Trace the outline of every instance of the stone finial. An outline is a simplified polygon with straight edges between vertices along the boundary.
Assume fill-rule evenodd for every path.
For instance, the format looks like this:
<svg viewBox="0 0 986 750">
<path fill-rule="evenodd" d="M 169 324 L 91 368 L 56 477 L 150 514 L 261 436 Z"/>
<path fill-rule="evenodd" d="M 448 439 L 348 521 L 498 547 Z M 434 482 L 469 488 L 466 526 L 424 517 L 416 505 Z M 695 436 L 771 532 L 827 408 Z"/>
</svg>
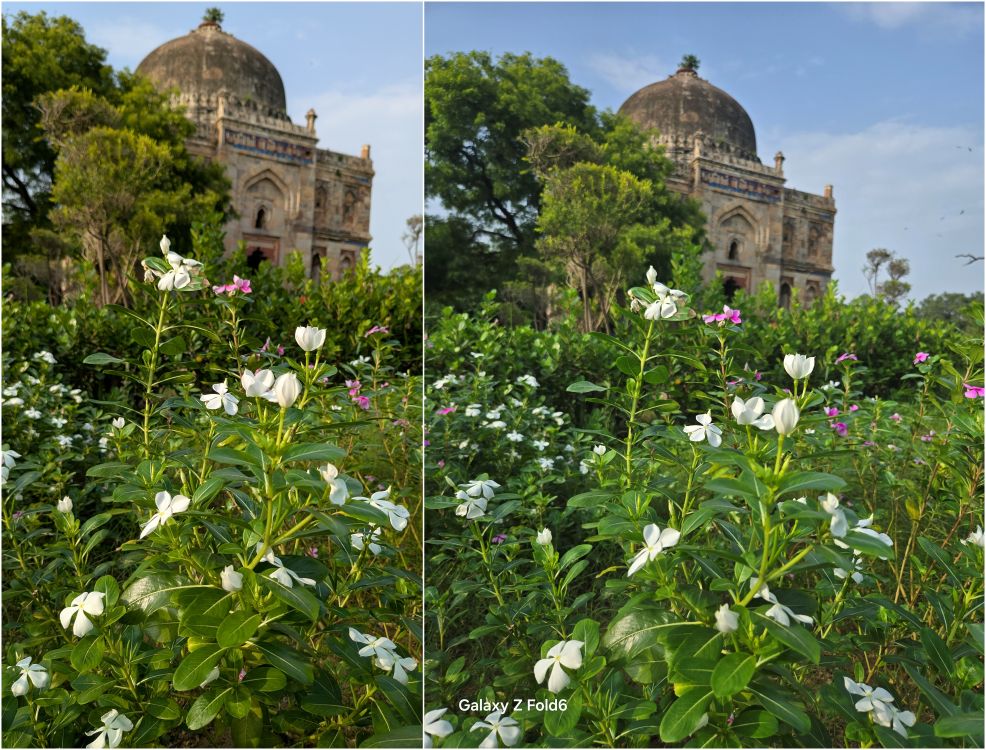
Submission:
<svg viewBox="0 0 986 750">
<path fill-rule="evenodd" d="M 310 108 L 306 114 L 307 130 L 310 134 L 315 132 L 315 122 L 317 118 L 317 114 L 313 108 Z"/>
<path fill-rule="evenodd" d="M 833 186 L 829 184 L 824 186 L 823 192 L 823 196 L 827 199 L 832 200 L 833 198 Z"/>
<path fill-rule="evenodd" d="M 363 144 L 361 151 L 361 158 L 366 160 L 370 159 L 371 147 L 369 144 Z"/>
<path fill-rule="evenodd" d="M 785 158 L 782 152 L 779 151 L 774 155 L 775 169 L 779 173 L 783 171 L 783 165 Z"/>
</svg>

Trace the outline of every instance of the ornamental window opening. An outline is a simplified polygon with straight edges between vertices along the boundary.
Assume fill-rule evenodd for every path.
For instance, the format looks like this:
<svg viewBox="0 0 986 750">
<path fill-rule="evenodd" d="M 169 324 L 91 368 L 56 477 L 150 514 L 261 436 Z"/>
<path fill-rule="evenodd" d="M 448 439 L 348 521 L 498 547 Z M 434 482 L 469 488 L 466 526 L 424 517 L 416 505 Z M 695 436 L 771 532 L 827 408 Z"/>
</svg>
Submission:
<svg viewBox="0 0 986 750">
<path fill-rule="evenodd" d="M 728 255 L 728 260 L 737 260 L 739 255 L 739 244 L 735 239 L 729 244 Z"/>
<path fill-rule="evenodd" d="M 258 211 L 256 215 L 255 224 L 256 229 L 266 229 L 267 215 L 265 210 L 262 206 Z"/>
</svg>

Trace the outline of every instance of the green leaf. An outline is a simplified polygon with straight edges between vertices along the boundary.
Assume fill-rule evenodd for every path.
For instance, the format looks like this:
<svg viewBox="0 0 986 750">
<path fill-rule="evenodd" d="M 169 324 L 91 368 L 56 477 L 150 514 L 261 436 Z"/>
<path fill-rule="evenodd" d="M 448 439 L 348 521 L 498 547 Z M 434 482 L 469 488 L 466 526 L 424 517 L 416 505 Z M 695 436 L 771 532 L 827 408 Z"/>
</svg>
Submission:
<svg viewBox="0 0 986 750">
<path fill-rule="evenodd" d="M 266 666 L 261 666 L 249 670 L 241 682 L 241 684 L 252 691 L 265 692 L 277 692 L 284 688 L 287 684 L 287 678 L 282 672 L 272 667 Z"/>
<path fill-rule="evenodd" d="M 282 458 L 285 463 L 293 461 L 336 461 L 346 457 L 346 452 L 337 446 L 323 443 L 307 443 L 293 446 L 286 451 Z"/>
<path fill-rule="evenodd" d="M 265 656 L 270 664 L 288 676 L 305 685 L 310 685 L 314 680 L 314 668 L 308 661 L 300 658 L 297 652 L 281 644 L 269 642 L 259 641 L 255 645 Z"/>
<path fill-rule="evenodd" d="M 232 688 L 228 687 L 222 688 L 216 687 L 210 689 L 196 699 L 189 709 L 186 720 L 186 724 L 190 730 L 197 730 L 207 725 L 216 717 L 223 706 L 227 695 L 232 692 Z"/>
<path fill-rule="evenodd" d="M 101 663 L 104 653 L 104 648 L 100 636 L 95 634 L 89 634 L 79 641 L 72 650 L 70 660 L 73 667 L 77 672 L 88 672 L 96 668 Z"/>
<path fill-rule="evenodd" d="M 639 652 L 657 644 L 658 633 L 681 627 L 681 622 L 671 622 L 672 615 L 665 610 L 643 608 L 631 612 L 611 622 L 603 638 L 602 645 L 617 658 L 631 659 Z"/>
<path fill-rule="evenodd" d="M 840 539 L 854 549 L 864 554 L 881 558 L 890 559 L 895 559 L 895 554 L 893 548 L 874 537 L 857 531 L 849 530 L 846 535 Z"/>
<path fill-rule="evenodd" d="M 776 687 L 756 683 L 749 688 L 764 708 L 777 718 L 795 728 L 799 733 L 806 734 L 811 730 L 811 721 L 800 705 L 790 700 Z"/>
<path fill-rule="evenodd" d="M 226 699 L 225 705 L 227 713 L 235 719 L 243 719 L 249 714 L 251 706 L 251 692 L 240 683 Z"/>
<path fill-rule="evenodd" d="M 216 587 L 194 584 L 190 584 L 184 579 L 174 574 L 155 573 L 139 579 L 125 589 L 121 597 L 122 601 L 126 603 L 132 608 L 140 608 L 148 615 L 163 607 L 170 606 L 172 598 L 177 592 L 192 589 L 212 589 Z"/>
<path fill-rule="evenodd" d="M 815 637 L 804 627 L 800 625 L 784 626 L 760 612 L 751 611 L 750 615 L 754 623 L 766 628 L 769 634 L 784 645 L 808 658 L 815 664 L 819 664 L 821 656 L 821 645 Z"/>
<path fill-rule="evenodd" d="M 597 385 L 588 381 L 583 380 L 570 384 L 566 389 L 567 392 L 574 393 L 604 392 L 608 389 Z"/>
<path fill-rule="evenodd" d="M 106 575 L 99 578 L 95 583 L 93 587 L 94 592 L 104 592 L 104 602 L 105 608 L 113 607 L 119 599 L 120 593 L 120 589 L 116 579 L 109 575 Z"/>
<path fill-rule="evenodd" d="M 669 706 L 660 723 L 660 736 L 662 741 L 666 743 L 679 743 L 698 729 L 704 715 L 713 696 L 712 691 L 704 687 L 696 687 L 688 689 Z"/>
<path fill-rule="evenodd" d="M 220 477 L 212 476 L 196 489 L 191 499 L 193 505 L 198 505 L 206 503 L 218 494 L 225 484 L 225 480 Z"/>
<path fill-rule="evenodd" d="M 615 360 L 616 367 L 624 374 L 631 377 L 638 377 L 641 369 L 639 358 L 626 355 L 622 355 Z"/>
<path fill-rule="evenodd" d="M 177 702 L 172 699 L 162 696 L 158 696 L 145 701 L 141 704 L 144 711 L 153 717 L 167 721 L 171 721 L 180 718 L 181 714 L 181 709 Z"/>
<path fill-rule="evenodd" d="M 371 747 L 392 748 L 404 748 L 420 746 L 423 734 L 423 726 L 419 725 L 400 727 L 384 733 L 375 734 L 360 744 L 361 748 Z"/>
<path fill-rule="evenodd" d="M 567 550 L 560 560 L 559 565 L 559 570 L 563 570 L 577 560 L 588 555 L 592 549 L 592 544 L 581 544 Z"/>
<path fill-rule="evenodd" d="M 334 678 L 325 672 L 319 672 L 316 676 L 314 683 L 303 695 L 301 704 L 303 709 L 309 713 L 319 716 L 326 717 L 336 716 L 348 711 L 343 702 L 340 689 Z M 412 713 L 411 720 L 418 718 Z"/>
<path fill-rule="evenodd" d="M 403 685 L 388 675 L 378 675 L 373 679 L 396 712 L 401 724 L 420 720 L 420 698 L 413 698 L 405 685 Z"/>
<path fill-rule="evenodd" d="M 984 725 L 984 714 L 982 710 L 977 712 L 961 713 L 941 718 L 934 725 L 935 736 L 944 738 L 969 737 L 981 745 L 982 741 Z"/>
<path fill-rule="evenodd" d="M 186 342 L 182 336 L 176 336 L 160 344 L 159 351 L 164 354 L 170 356 L 174 356 L 179 355 L 186 351 L 188 347 Z"/>
<path fill-rule="evenodd" d="M 907 662 L 903 662 L 904 669 L 921 691 L 934 711 L 943 716 L 951 716 L 959 713 L 959 709 L 948 696 L 931 684 L 916 668 Z"/>
<path fill-rule="evenodd" d="M 207 676 L 219 662 L 226 649 L 218 645 L 207 644 L 186 655 L 176 670 L 173 677 L 173 688 L 177 691 L 191 690 L 200 686 Z"/>
<path fill-rule="evenodd" d="M 766 710 L 746 710 L 737 717 L 731 729 L 740 736 L 756 739 L 771 737 L 778 731 L 778 720 Z"/>
<path fill-rule="evenodd" d="M 838 476 L 819 472 L 794 472 L 784 475 L 778 486 L 778 495 L 802 493 L 808 490 L 818 490 L 837 491 L 845 486 L 846 482 Z"/>
<path fill-rule="evenodd" d="M 93 674 L 81 674 L 70 682 L 73 689 L 73 696 L 76 703 L 81 704 L 85 704 L 97 699 L 103 693 L 108 689 L 115 684 L 116 680 Z"/>
<path fill-rule="evenodd" d="M 569 698 L 564 711 L 548 710 L 544 711 L 544 726 L 550 735 L 557 737 L 564 737 L 576 727 L 581 716 L 583 708 L 583 700 L 580 692 L 574 692 Z"/>
<path fill-rule="evenodd" d="M 733 653 L 725 656 L 716 664 L 711 677 L 711 686 L 716 698 L 727 698 L 739 692 L 745 688 L 754 675 L 756 667 L 756 659 L 752 655 L 744 653 Z"/>
<path fill-rule="evenodd" d="M 296 610 L 313 622 L 317 619 L 320 611 L 320 601 L 301 584 L 288 588 L 266 575 L 260 574 L 256 579 L 280 600 L 290 607 Z"/>
<path fill-rule="evenodd" d="M 945 550 L 931 541 L 924 537 L 918 537 L 918 543 L 921 547 L 923 551 L 937 563 L 945 573 L 952 585 L 960 586 L 964 583 L 952 564 L 951 558 Z"/>
<path fill-rule="evenodd" d="M 921 641 L 929 658 L 934 666 L 945 676 L 951 676 L 955 670 L 955 665 L 954 660 L 946 644 L 935 632 L 928 628 L 922 628 L 920 632 Z"/>
<path fill-rule="evenodd" d="M 240 646 L 250 639 L 256 632 L 262 620 L 261 615 L 243 611 L 238 611 L 230 614 L 223 619 L 217 630 L 216 639 L 219 646 L 225 648 L 231 648 Z"/>
<path fill-rule="evenodd" d="M 83 364 L 90 365 L 100 365 L 120 363 L 124 363 L 126 361 L 105 353 L 98 352 L 89 355 L 83 360 Z"/>
</svg>

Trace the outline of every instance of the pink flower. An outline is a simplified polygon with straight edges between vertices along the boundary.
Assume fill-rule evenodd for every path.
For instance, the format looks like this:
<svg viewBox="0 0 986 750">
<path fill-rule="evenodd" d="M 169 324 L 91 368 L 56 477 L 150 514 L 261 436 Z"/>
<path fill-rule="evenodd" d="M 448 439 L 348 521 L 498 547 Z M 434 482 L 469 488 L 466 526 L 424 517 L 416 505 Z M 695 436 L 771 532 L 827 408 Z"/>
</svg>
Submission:
<svg viewBox="0 0 986 750">
<path fill-rule="evenodd" d="M 848 428 L 846 424 L 842 422 L 835 422 L 832 426 L 840 437 L 846 437 L 848 433 Z"/>
<path fill-rule="evenodd" d="M 891 420 L 899 423 L 902 419 L 902 418 L 898 413 L 894 413 L 889 417 Z"/>
<path fill-rule="evenodd" d="M 877 445 L 878 444 L 873 441 L 868 440 L 863 443 L 863 446 L 872 447 Z"/>
<path fill-rule="evenodd" d="M 285 351 L 284 347 L 282 345 L 278 345 L 276 350 L 278 355 L 279 356 L 283 356 Z"/>
<path fill-rule="evenodd" d="M 929 353 L 925 352 L 918 352 L 915 356 L 913 362 L 915 365 L 919 363 L 925 362 L 929 357 Z"/>
<path fill-rule="evenodd" d="M 440 459 L 437 463 L 438 468 L 442 469 L 445 467 L 445 463 L 444 459 Z"/>
<path fill-rule="evenodd" d="M 924 442 L 932 442 L 935 432 L 934 430 L 930 430 L 928 434 L 920 436 L 920 439 Z"/>
<path fill-rule="evenodd" d="M 242 279 L 234 274 L 234 280 L 232 286 L 234 291 L 238 291 L 244 294 L 249 294 L 252 292 L 250 279 Z"/>
<path fill-rule="evenodd" d="M 756 381 L 760 381 L 762 379 L 762 375 L 759 371 L 755 371 L 754 377 Z"/>
<path fill-rule="evenodd" d="M 215 294 L 218 295 L 224 294 L 227 288 L 223 285 L 214 285 L 212 288 Z"/>
<path fill-rule="evenodd" d="M 851 404 L 853 405 L 850 405 L 849 410 L 850 412 L 854 412 L 858 410 L 859 406 L 855 404 Z"/>
<path fill-rule="evenodd" d="M 389 333 L 389 327 L 375 325 L 363 335 L 368 338 L 371 335 L 378 333 Z"/>
<path fill-rule="evenodd" d="M 308 555 L 313 558 L 317 558 L 318 556 L 318 548 L 313 546 L 314 547 L 310 547 L 308 551 Z"/>
<path fill-rule="evenodd" d="M 443 408 L 436 411 L 440 415 L 446 415 L 456 411 L 457 407 L 456 405 L 451 405 L 453 406 Z"/>
<path fill-rule="evenodd" d="M 716 322 L 717 318 L 718 317 L 714 314 L 703 315 L 703 321 L 707 324 L 711 324 Z"/>
<path fill-rule="evenodd" d="M 858 359 L 856 355 L 852 353 L 842 353 L 837 359 L 835 363 L 838 364 L 842 362 L 847 360 L 858 361 Z"/>
<path fill-rule="evenodd" d="M 826 407 L 825 412 L 827 417 L 836 417 L 839 413 L 839 409 L 835 407 L 827 408 Z"/>
<path fill-rule="evenodd" d="M 241 668 L 241 669 L 238 676 L 238 681 L 241 682 L 243 681 L 247 674 L 247 670 L 243 668 Z"/>
<path fill-rule="evenodd" d="M 967 398 L 973 399 L 978 398 L 983 398 L 986 394 L 986 390 L 982 387 L 972 385 L 964 383 L 963 385 L 966 389 L 964 395 Z"/>
<path fill-rule="evenodd" d="M 501 533 L 493 537 L 491 541 L 495 544 L 499 544 L 507 540 L 507 535 Z"/>
<path fill-rule="evenodd" d="M 724 322 L 728 321 L 734 324 L 738 324 L 742 323 L 740 310 L 731 308 L 727 305 L 723 305 L 723 313 L 703 315 L 703 321 L 707 324 L 717 323 L 721 326 Z"/>
<path fill-rule="evenodd" d="M 346 387 L 349 388 L 348 394 L 352 397 L 356 397 L 359 393 L 361 389 L 361 384 L 359 380 L 346 380 L 345 383 Z"/>
<path fill-rule="evenodd" d="M 370 406 L 370 399 L 365 396 L 356 396 L 353 400 L 361 409 L 365 410 L 369 410 Z"/>
<path fill-rule="evenodd" d="M 260 352 L 267 352 L 271 344 L 270 338 L 268 337 L 265 342 L 263 346 L 261 347 Z"/>
</svg>

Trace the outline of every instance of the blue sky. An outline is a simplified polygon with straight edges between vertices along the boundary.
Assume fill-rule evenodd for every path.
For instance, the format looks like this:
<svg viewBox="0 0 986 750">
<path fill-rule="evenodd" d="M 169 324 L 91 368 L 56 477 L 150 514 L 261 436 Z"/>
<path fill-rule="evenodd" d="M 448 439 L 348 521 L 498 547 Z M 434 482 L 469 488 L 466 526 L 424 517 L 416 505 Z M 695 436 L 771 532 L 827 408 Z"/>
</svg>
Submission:
<svg viewBox="0 0 986 750">
<path fill-rule="evenodd" d="M 426 7 L 426 55 L 478 49 L 495 53 L 528 51 L 557 59 L 566 65 L 573 81 L 589 89 L 597 107 L 615 109 L 638 88 L 672 74 L 682 54 L 696 54 L 702 61 L 700 75 L 734 96 L 749 113 L 755 125 L 760 159 L 768 164 L 777 150 L 784 151 L 788 186 L 820 194 L 823 185 L 832 183 L 837 204 L 834 263 L 841 291 L 853 297 L 867 289 L 860 270 L 868 249 L 885 246 L 910 260 L 914 299 L 942 291 L 971 291 L 983 289 L 983 263 L 967 266 L 953 256 L 960 253 L 984 254 L 983 5 L 979 3 L 493 3 L 473 4 L 433 3 Z"/>
<path fill-rule="evenodd" d="M 82 24 L 89 41 L 107 49 L 110 65 L 134 69 L 146 54 L 166 41 L 185 34 L 199 24 L 205 8 L 215 5 L 225 12 L 224 29 L 257 48 L 277 66 L 285 85 L 289 114 L 294 122 L 304 124 L 306 110 L 315 107 L 320 147 L 358 155 L 362 144 L 370 143 L 376 171 L 371 209 L 372 259 L 385 268 L 409 261 L 401 238 L 407 217 L 421 212 L 423 199 L 422 64 L 422 15 L 420 3 L 299 3 L 277 2 L 240 3 L 211 1 L 205 2 L 142 3 L 138 2 L 94 3 L 4 3 L 4 14 L 25 10 L 73 17 Z"/>
</svg>

